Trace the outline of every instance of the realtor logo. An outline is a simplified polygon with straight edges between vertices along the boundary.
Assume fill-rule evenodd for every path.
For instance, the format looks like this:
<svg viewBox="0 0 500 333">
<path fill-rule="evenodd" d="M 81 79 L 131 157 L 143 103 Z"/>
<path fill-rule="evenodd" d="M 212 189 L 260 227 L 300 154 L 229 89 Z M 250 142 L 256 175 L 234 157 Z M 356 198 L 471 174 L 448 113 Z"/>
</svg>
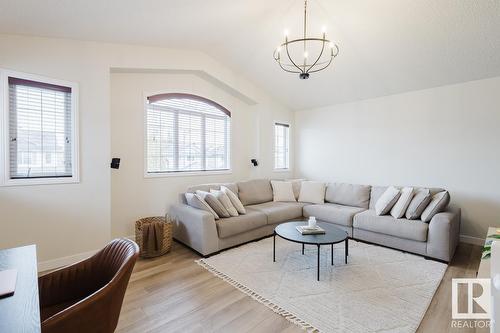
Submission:
<svg viewBox="0 0 500 333">
<path fill-rule="evenodd" d="M 491 298 L 490 279 L 459 278 L 461 279 L 452 279 L 452 319 L 491 319 L 490 306 Z M 458 299 L 464 298 L 464 295 L 467 300 L 466 307 L 462 304 L 459 305 Z"/>
</svg>

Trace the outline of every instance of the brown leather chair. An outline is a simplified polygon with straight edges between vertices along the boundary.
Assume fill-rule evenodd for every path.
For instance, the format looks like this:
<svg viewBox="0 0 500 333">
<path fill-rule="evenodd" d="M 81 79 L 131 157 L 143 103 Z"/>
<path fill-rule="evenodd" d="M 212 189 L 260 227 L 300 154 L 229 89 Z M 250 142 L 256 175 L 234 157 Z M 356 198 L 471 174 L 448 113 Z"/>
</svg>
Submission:
<svg viewBox="0 0 500 333">
<path fill-rule="evenodd" d="M 117 325 L 125 291 L 139 252 L 137 244 L 129 239 L 115 239 L 93 256 L 76 264 L 60 269 L 38 278 L 42 327 L 42 333 L 93 332 L 113 332 Z"/>
</svg>

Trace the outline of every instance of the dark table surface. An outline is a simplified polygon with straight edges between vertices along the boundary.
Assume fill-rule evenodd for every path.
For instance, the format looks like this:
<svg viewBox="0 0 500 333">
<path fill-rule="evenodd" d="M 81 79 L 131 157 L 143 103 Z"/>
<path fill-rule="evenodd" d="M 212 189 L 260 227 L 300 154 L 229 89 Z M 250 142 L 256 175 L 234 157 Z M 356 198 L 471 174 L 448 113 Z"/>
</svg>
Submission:
<svg viewBox="0 0 500 333">
<path fill-rule="evenodd" d="M 10 332 L 23 333 L 40 332 L 40 320 L 37 271 L 36 248 L 34 244 L 29 246 L 0 250 L 0 270 L 11 269 L 17 269 L 17 279 L 15 292 L 13 296 L 4 298 L 0 298 L 0 332 Z"/>
<path fill-rule="evenodd" d="M 324 229 L 326 232 L 325 234 L 307 235 L 302 235 L 296 228 L 296 226 L 307 225 L 307 221 L 292 221 L 294 222 L 289 222 L 278 225 L 275 229 L 276 234 L 285 239 L 295 242 L 307 244 L 313 244 L 317 245 L 330 244 L 338 243 L 344 241 L 348 236 L 347 232 L 329 223 L 321 222 L 317 222 L 317 225 Z"/>
</svg>

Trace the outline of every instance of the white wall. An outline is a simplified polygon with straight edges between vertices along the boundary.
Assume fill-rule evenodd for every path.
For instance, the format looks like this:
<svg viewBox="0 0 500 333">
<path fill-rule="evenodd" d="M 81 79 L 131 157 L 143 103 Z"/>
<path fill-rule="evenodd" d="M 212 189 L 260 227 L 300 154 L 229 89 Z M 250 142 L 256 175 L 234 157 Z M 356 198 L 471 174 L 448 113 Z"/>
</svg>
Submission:
<svg viewBox="0 0 500 333">
<path fill-rule="evenodd" d="M 462 207 L 463 217 L 461 234 L 470 236 L 484 238 L 488 225 L 500 226 L 500 150 L 498 146 L 500 139 L 500 78 L 494 78 L 350 103 L 297 112 L 295 117 L 296 135 L 296 167 L 298 176 L 315 179 L 378 185 L 411 185 L 443 187 L 450 191 L 453 204 Z"/>
<path fill-rule="evenodd" d="M 111 213 L 112 192 L 110 167 L 111 149 L 110 74 L 110 68 L 146 69 L 151 70 L 196 71 L 220 88 L 247 102 L 254 102 L 257 115 L 274 109 L 289 113 L 240 75 L 223 66 L 203 53 L 192 51 L 58 39 L 8 35 L 0 35 L 0 67 L 75 82 L 80 86 L 79 106 L 80 120 L 80 183 L 69 185 L 49 185 L 0 188 L 0 249 L 34 243 L 38 246 L 38 261 L 46 261 L 95 250 L 103 245 L 113 236 L 126 236 L 130 229 L 114 228 L 112 234 Z M 121 121 L 125 127 L 130 125 L 130 120 L 114 116 L 113 129 L 119 128 Z M 149 202 L 141 201 L 148 208 L 136 210 L 142 213 L 157 213 L 157 205 L 150 209 Z M 125 162 L 127 157 L 124 153 L 124 170 L 132 165 Z M 260 119 L 250 125 L 261 125 Z M 263 170 L 256 173 L 266 175 L 267 171 Z M 267 154 L 268 152 L 260 150 L 258 154 Z M 257 139 L 246 136 L 245 140 Z M 165 197 L 165 207 L 169 197 Z M 127 204 L 134 205 L 135 201 Z"/>
<path fill-rule="evenodd" d="M 251 106 L 202 78 L 192 74 L 136 73 L 112 73 L 111 78 L 111 148 L 112 156 L 122 158 L 120 169 L 112 171 L 111 202 L 112 236 L 132 235 L 134 231 L 134 221 L 145 216 L 164 215 L 170 205 L 178 202 L 178 194 L 191 185 L 204 183 L 224 181 L 231 182 L 257 177 L 272 176 L 272 152 L 268 143 L 272 142 L 272 116 L 285 117 L 288 122 L 294 119 L 290 112 L 266 102 L 259 105 L 259 109 L 255 106 Z M 169 176 L 161 178 L 144 178 L 144 96 L 159 93 L 169 93 L 172 92 L 190 93 L 211 99 L 222 105 L 231 111 L 231 125 L 232 129 L 231 144 L 231 174 L 219 175 L 181 176 Z M 251 165 L 250 159 L 255 157 L 264 161 L 257 169 Z M 260 145 L 262 138 L 267 144 Z M 261 112 L 268 116 L 263 118 Z"/>
<path fill-rule="evenodd" d="M 89 43 L 79 43 L 57 40 L 26 38 L 0 35 L 0 67 L 79 83 L 80 98 L 79 102 L 80 138 L 80 184 L 61 185 L 0 187 L 0 248 L 32 244 L 37 244 L 38 259 L 42 261 L 71 255 L 96 249 L 106 242 L 110 237 L 109 219 L 110 220 L 109 170 L 107 166 L 109 155 L 109 84 L 104 66 L 98 54 L 98 49 Z"/>
</svg>

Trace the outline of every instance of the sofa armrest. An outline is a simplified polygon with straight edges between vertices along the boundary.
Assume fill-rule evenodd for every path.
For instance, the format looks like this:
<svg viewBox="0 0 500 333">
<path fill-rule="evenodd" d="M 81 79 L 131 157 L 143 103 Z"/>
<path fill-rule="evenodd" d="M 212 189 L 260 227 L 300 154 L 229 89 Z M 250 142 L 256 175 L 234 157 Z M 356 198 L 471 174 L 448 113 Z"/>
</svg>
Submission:
<svg viewBox="0 0 500 333">
<path fill-rule="evenodd" d="M 218 240 L 219 240 L 214 216 L 210 213 L 184 204 L 180 204 L 171 206 L 169 213 L 170 218 L 172 218 L 174 222 L 173 229 L 174 238 L 187 245 L 203 255 L 207 255 L 219 251 Z"/>
<path fill-rule="evenodd" d="M 427 247 L 427 255 L 431 257 L 443 260 L 448 262 L 452 259 L 459 240 L 461 217 L 461 212 L 460 208 L 448 208 L 448 210 L 444 212 L 436 214 L 432 219 L 429 224 Z"/>
</svg>

